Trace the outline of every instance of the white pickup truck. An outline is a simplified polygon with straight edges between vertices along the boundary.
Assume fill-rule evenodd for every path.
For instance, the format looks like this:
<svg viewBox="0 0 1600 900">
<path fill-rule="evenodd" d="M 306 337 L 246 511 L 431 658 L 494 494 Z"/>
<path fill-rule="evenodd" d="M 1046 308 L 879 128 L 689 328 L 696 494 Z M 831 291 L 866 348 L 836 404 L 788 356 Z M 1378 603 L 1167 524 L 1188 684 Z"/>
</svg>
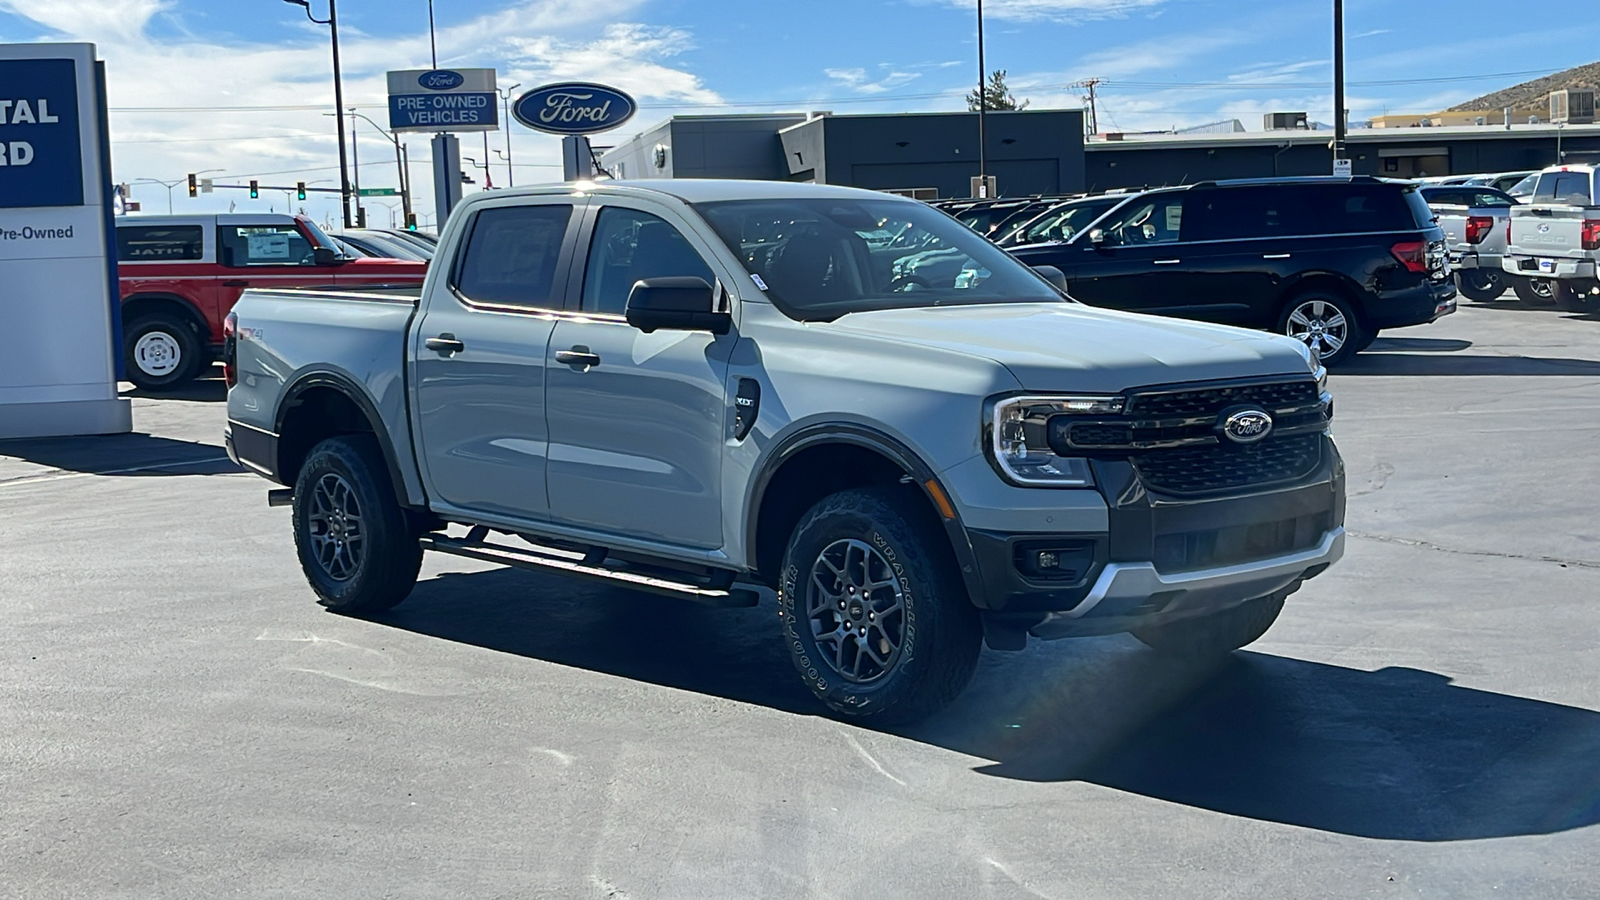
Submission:
<svg viewBox="0 0 1600 900">
<path fill-rule="evenodd" d="M 1596 167 L 1592 165 L 1562 165 L 1541 171 L 1529 204 L 1511 210 L 1507 252 L 1502 261 L 1503 271 L 1518 278 L 1528 278 L 1539 296 L 1547 292 L 1551 302 L 1568 311 L 1600 311 L 1600 278 L 1597 274 L 1597 261 L 1600 257 L 1600 205 L 1596 205 Z M 1531 298 L 1518 294 L 1526 302 Z"/>
</svg>

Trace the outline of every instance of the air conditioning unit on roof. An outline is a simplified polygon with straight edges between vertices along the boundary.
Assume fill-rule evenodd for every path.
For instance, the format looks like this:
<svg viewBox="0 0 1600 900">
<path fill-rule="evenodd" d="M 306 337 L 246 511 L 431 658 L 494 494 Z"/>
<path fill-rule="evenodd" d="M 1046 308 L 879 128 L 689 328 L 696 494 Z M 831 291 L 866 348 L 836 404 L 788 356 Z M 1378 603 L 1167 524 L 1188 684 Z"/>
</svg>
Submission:
<svg viewBox="0 0 1600 900">
<path fill-rule="evenodd" d="M 1276 112 L 1264 114 L 1263 119 L 1263 129 L 1269 131 L 1294 130 L 1309 130 L 1308 116 L 1307 112 Z"/>
</svg>

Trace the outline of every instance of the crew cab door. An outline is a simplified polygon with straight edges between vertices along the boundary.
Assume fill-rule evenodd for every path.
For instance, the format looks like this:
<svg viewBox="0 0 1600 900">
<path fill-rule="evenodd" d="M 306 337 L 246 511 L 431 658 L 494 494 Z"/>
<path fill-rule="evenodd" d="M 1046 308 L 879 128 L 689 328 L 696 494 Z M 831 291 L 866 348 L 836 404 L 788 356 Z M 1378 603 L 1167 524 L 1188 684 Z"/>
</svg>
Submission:
<svg viewBox="0 0 1600 900">
<path fill-rule="evenodd" d="M 572 241 L 579 218 L 571 197 L 509 199 L 480 206 L 467 223 L 452 259 L 440 257 L 436 264 L 451 267 L 430 289 L 410 334 L 414 425 L 418 437 L 420 466 L 432 505 L 440 512 L 454 511 L 536 521 L 547 519 L 546 460 L 545 359 L 547 344 L 563 305 Z"/>
<path fill-rule="evenodd" d="M 549 492 L 553 522 L 684 547 L 714 549 L 723 545 L 719 483 L 727 413 L 725 379 L 736 334 L 659 330 L 647 335 L 626 322 L 624 312 L 630 289 L 640 279 L 673 276 L 697 276 L 718 287 L 709 245 L 673 211 L 641 201 L 620 199 L 592 205 L 581 242 L 585 263 L 572 277 L 580 314 L 557 321 L 550 344 L 546 398 L 549 432 Z"/>
</svg>

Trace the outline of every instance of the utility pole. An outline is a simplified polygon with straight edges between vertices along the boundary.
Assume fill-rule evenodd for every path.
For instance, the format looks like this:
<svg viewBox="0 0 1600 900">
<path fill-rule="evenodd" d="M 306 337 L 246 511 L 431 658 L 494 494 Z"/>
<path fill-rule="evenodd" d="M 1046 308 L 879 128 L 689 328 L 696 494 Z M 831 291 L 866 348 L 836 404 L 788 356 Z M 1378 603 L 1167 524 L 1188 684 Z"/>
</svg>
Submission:
<svg viewBox="0 0 1600 900">
<path fill-rule="evenodd" d="M 355 199 L 355 218 L 357 227 L 365 228 L 365 217 L 360 198 L 359 165 L 358 142 L 356 132 L 355 108 L 351 108 L 351 130 L 350 134 L 352 157 L 353 180 Z"/>
<path fill-rule="evenodd" d="M 503 110 L 503 126 L 505 130 L 505 159 L 507 166 L 507 187 L 514 187 L 514 173 L 512 161 L 512 144 L 511 127 L 512 119 L 509 110 L 509 101 L 521 84 L 517 83 L 503 90 L 496 88 L 502 100 Z"/>
<path fill-rule="evenodd" d="M 342 114 L 344 110 L 342 95 L 342 85 L 337 25 L 336 0 L 329 0 L 329 19 L 318 19 L 311 13 L 310 0 L 285 0 L 285 2 L 302 7 L 309 20 L 317 24 L 329 25 L 331 33 L 335 100 L 336 133 L 338 138 L 338 146 L 344 228 L 351 228 L 350 185 Z"/>
<path fill-rule="evenodd" d="M 1342 161 L 1346 159 L 1346 130 L 1344 51 L 1343 0 L 1333 0 L 1334 30 L 1334 123 L 1335 133 L 1333 151 L 1335 174 L 1339 174 Z"/>
<path fill-rule="evenodd" d="M 986 156 L 986 112 L 987 102 L 986 79 L 986 66 L 984 53 L 983 10 L 982 0 L 977 0 L 977 40 L 979 77 L 978 84 L 979 109 L 978 124 L 979 166 L 979 196 L 987 197 L 988 191 Z"/>
<path fill-rule="evenodd" d="M 1098 126 L 1097 107 L 1095 90 L 1098 84 L 1103 83 L 1104 79 L 1096 78 L 1091 78 L 1069 84 L 1067 88 L 1085 88 L 1088 92 L 1087 98 L 1089 106 L 1089 115 L 1086 125 L 1086 135 L 1098 135 Z"/>
</svg>

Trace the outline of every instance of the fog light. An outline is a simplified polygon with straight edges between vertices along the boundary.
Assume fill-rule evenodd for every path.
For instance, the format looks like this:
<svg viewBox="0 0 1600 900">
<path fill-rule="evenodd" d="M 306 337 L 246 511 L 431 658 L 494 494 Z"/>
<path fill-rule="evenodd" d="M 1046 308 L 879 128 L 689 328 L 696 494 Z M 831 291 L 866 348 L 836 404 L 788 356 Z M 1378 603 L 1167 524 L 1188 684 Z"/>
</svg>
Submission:
<svg viewBox="0 0 1600 900">
<path fill-rule="evenodd" d="M 1053 570 L 1059 568 L 1059 555 L 1053 551 L 1038 551 L 1035 560 L 1035 567 L 1040 571 Z"/>
</svg>

